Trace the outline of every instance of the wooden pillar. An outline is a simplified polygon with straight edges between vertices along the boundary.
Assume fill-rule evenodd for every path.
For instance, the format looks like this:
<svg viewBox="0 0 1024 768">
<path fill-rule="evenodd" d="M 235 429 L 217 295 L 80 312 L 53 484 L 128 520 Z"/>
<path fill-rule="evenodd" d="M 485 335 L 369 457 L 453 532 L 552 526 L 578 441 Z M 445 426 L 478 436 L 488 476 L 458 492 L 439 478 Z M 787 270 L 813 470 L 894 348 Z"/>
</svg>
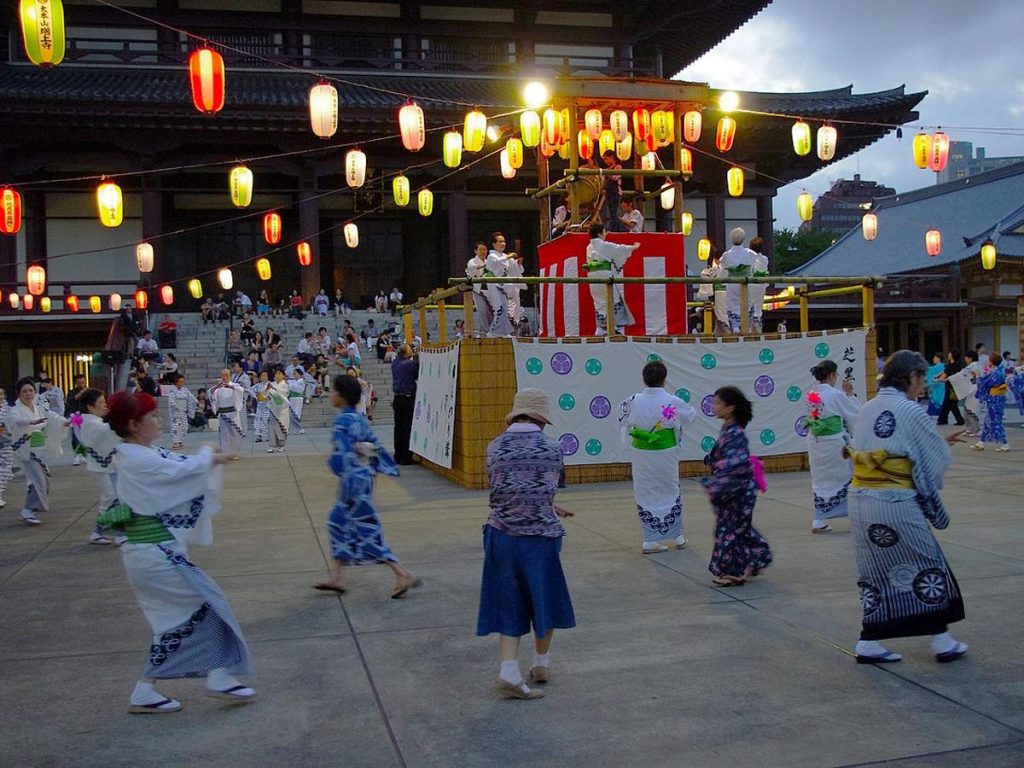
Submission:
<svg viewBox="0 0 1024 768">
<path fill-rule="evenodd" d="M 606 313 L 606 322 L 605 335 L 609 337 L 613 335 L 615 330 L 614 295 L 614 285 L 609 281 L 605 287 Z"/>
<path fill-rule="evenodd" d="M 413 337 L 413 320 L 411 310 L 403 313 L 404 342 L 407 344 L 411 344 Z"/>
<path fill-rule="evenodd" d="M 447 340 L 446 317 L 446 308 L 444 299 L 437 300 L 437 309 L 439 329 L 439 343 L 445 343 Z"/>
<path fill-rule="evenodd" d="M 713 303 L 705 303 L 703 310 L 703 336 L 714 336 L 714 328 L 715 320 Z"/>
<path fill-rule="evenodd" d="M 715 247 L 721 252 L 727 249 L 725 226 L 725 200 L 723 195 L 719 193 L 711 193 L 706 198 L 706 216 L 707 236 Z"/>
<path fill-rule="evenodd" d="M 682 148 L 683 120 L 685 113 L 680 110 L 679 103 L 674 103 L 673 108 L 674 134 L 673 145 L 673 170 L 682 171 Z M 681 176 L 676 192 L 673 213 L 673 232 L 682 232 L 683 195 L 682 190 L 682 179 Z M 660 211 L 660 196 L 656 201 L 656 205 Z M 673 184 L 677 183 L 673 180 Z"/>
<path fill-rule="evenodd" d="M 302 167 L 299 180 L 299 237 L 311 245 L 312 259 L 311 265 L 300 269 L 302 295 L 307 304 L 317 294 L 321 285 L 321 258 L 319 236 L 320 222 L 319 199 L 314 199 L 318 187 L 315 166 L 311 163 L 305 163 Z"/>
<path fill-rule="evenodd" d="M 418 310 L 418 324 L 421 341 L 425 342 L 428 336 L 427 321 L 427 311 L 425 306 L 421 306 Z"/>
<path fill-rule="evenodd" d="M 740 323 L 741 321 L 740 331 L 743 336 L 750 333 L 749 296 L 749 286 L 746 282 L 739 285 L 740 292 Z"/>
<path fill-rule="evenodd" d="M 549 196 L 538 199 L 539 229 L 541 236 L 541 242 L 547 242 L 551 237 L 551 220 L 552 210 Z M 538 178 L 538 187 L 542 189 L 550 185 L 550 171 L 548 158 L 544 157 L 538 146 L 536 150 L 536 158 Z"/>
<path fill-rule="evenodd" d="M 873 398 L 877 392 L 876 351 L 878 346 L 875 319 L 875 290 L 873 285 L 864 285 L 862 289 L 862 323 L 867 329 L 865 344 L 865 369 L 866 399 Z"/>
<path fill-rule="evenodd" d="M 807 288 L 805 287 L 799 291 L 799 312 L 800 332 L 806 332 L 809 330 L 809 306 L 808 301 Z"/>
<path fill-rule="evenodd" d="M 473 297 L 473 291 L 469 290 L 464 293 L 463 313 L 464 317 L 464 324 L 465 330 L 464 335 L 468 337 L 471 336 L 474 330 L 474 317 L 475 303 Z"/>
<path fill-rule="evenodd" d="M 570 214 L 570 225 L 576 225 L 580 223 L 579 201 L 577 196 L 575 183 L 569 183 L 568 187 Z M 569 170 L 575 172 L 579 167 L 579 157 L 575 130 L 571 130 L 569 140 Z M 578 110 L 577 103 L 574 98 L 569 104 L 570 116 L 570 127 L 578 126 Z"/>
</svg>

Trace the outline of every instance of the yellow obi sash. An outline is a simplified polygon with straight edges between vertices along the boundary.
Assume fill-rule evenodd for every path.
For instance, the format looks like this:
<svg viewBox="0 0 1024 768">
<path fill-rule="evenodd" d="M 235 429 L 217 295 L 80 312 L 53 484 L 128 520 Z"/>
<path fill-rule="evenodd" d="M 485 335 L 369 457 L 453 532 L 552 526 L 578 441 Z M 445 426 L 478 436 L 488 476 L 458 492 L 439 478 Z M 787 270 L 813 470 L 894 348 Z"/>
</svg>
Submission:
<svg viewBox="0 0 1024 768">
<path fill-rule="evenodd" d="M 1006 384 L 1002 384 L 990 388 L 988 394 L 991 396 L 1007 396 L 1008 388 Z"/>
<path fill-rule="evenodd" d="M 912 473 L 912 463 L 907 457 L 891 456 L 883 449 L 868 451 L 856 451 L 846 448 L 843 454 L 852 460 L 853 468 L 852 483 L 853 487 L 876 489 L 914 488 Z"/>
</svg>

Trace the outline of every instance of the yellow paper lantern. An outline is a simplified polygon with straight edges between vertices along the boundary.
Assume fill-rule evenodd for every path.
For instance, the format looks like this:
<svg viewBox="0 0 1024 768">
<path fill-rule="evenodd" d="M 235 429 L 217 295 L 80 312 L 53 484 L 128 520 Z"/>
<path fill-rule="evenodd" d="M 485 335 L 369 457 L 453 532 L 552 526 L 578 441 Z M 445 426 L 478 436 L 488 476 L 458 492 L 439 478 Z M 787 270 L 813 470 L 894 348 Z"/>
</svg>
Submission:
<svg viewBox="0 0 1024 768">
<path fill-rule="evenodd" d="M 682 211 L 681 218 L 682 233 L 684 236 L 688 236 L 692 233 L 693 219 L 693 215 L 688 211 Z"/>
<path fill-rule="evenodd" d="M 651 128 L 653 137 L 658 144 L 661 144 L 668 141 L 672 131 L 672 125 L 674 118 L 674 113 L 661 110 L 655 110 L 651 115 Z"/>
<path fill-rule="evenodd" d="M 693 163 L 692 152 L 687 148 L 683 146 L 681 153 L 680 171 L 685 177 L 693 174 Z"/>
<path fill-rule="evenodd" d="M 393 191 L 393 197 L 396 204 L 401 207 L 407 206 L 410 201 L 410 180 L 404 175 L 399 175 L 393 179 L 392 185 Z"/>
<path fill-rule="evenodd" d="M 523 145 L 522 141 L 516 138 L 509 138 L 506 144 L 507 155 L 510 166 L 515 169 L 519 169 L 523 163 Z"/>
<path fill-rule="evenodd" d="M 11 309 L 18 309 L 20 305 L 20 297 L 17 293 L 12 291 L 8 297 L 8 301 Z"/>
<path fill-rule="evenodd" d="M 585 112 L 584 123 L 585 129 L 590 137 L 595 142 L 599 140 L 603 126 L 603 118 L 600 109 L 590 109 Z"/>
<path fill-rule="evenodd" d="M 718 121 L 716 133 L 716 147 L 721 152 L 727 152 L 732 148 L 734 141 L 736 132 L 737 124 L 735 119 L 729 116 L 724 116 Z"/>
<path fill-rule="evenodd" d="M 609 125 L 616 142 L 621 142 L 629 131 L 629 119 L 627 113 L 623 110 L 616 110 L 611 113 L 610 118 Z"/>
<path fill-rule="evenodd" d="M 520 115 L 520 131 L 523 143 L 528 147 L 536 147 L 539 143 L 541 139 L 541 120 L 535 111 L 527 110 Z"/>
<path fill-rule="evenodd" d="M 654 151 L 648 141 L 636 139 L 634 146 L 634 150 L 637 156 L 642 158 Z M 654 141 L 652 137 L 650 141 Z"/>
<path fill-rule="evenodd" d="M 862 217 L 862 234 L 864 239 L 869 241 L 873 240 L 877 237 L 878 227 L 878 222 L 877 215 L 869 212 Z"/>
<path fill-rule="evenodd" d="M 195 299 L 200 299 L 203 294 L 202 283 L 197 279 L 191 279 L 188 283 L 188 289 L 191 296 Z"/>
<path fill-rule="evenodd" d="M 243 165 L 239 165 L 232 168 L 229 174 L 229 188 L 231 201 L 236 207 L 243 208 L 249 206 L 252 200 L 253 188 L 253 174 L 251 170 Z"/>
<path fill-rule="evenodd" d="M 269 259 L 264 257 L 257 260 L 256 265 L 256 270 L 259 278 L 264 281 L 270 280 L 272 276 L 272 268 Z"/>
<path fill-rule="evenodd" d="M 328 139 L 336 133 L 338 126 L 338 106 L 339 102 L 337 88 L 323 80 L 309 90 L 309 106 L 311 127 L 315 135 L 324 139 Z"/>
<path fill-rule="evenodd" d="M 97 202 L 100 220 L 103 225 L 109 227 L 119 227 L 123 220 L 123 200 L 121 188 L 112 181 L 106 181 L 97 186 Z"/>
<path fill-rule="evenodd" d="M 799 156 L 805 156 L 809 154 L 811 150 L 811 132 L 810 127 L 806 122 L 798 121 L 792 127 L 792 141 L 795 153 Z"/>
<path fill-rule="evenodd" d="M 811 194 L 807 192 L 801 192 L 797 198 L 797 207 L 799 216 L 802 221 L 810 221 L 813 216 L 813 200 Z"/>
<path fill-rule="evenodd" d="M 981 262 L 984 270 L 990 270 L 994 269 L 996 265 L 997 255 L 996 249 L 994 243 L 990 240 L 986 240 L 980 250 Z"/>
<path fill-rule="evenodd" d="M 462 157 L 463 143 L 462 135 L 458 132 L 453 130 L 446 133 L 443 143 L 443 160 L 445 165 L 450 168 L 456 168 L 460 165 Z"/>
<path fill-rule="evenodd" d="M 675 184 L 668 183 L 662 187 L 660 194 L 660 203 L 663 210 L 672 210 L 675 205 L 676 193 Z"/>
<path fill-rule="evenodd" d="M 709 259 L 711 251 L 711 243 L 709 239 L 705 238 L 702 238 L 698 241 L 697 254 L 699 261 L 706 261 Z"/>
<path fill-rule="evenodd" d="M 558 112 L 559 120 L 559 130 L 562 143 L 568 143 L 575 126 L 571 125 L 570 112 L 568 108 L 564 108 Z"/>
<path fill-rule="evenodd" d="M 558 111 L 549 108 L 544 111 L 542 119 L 542 129 L 549 144 L 557 145 L 562 143 L 564 138 L 561 132 L 561 125 Z"/>
<path fill-rule="evenodd" d="M 566 142 L 558 145 L 557 151 L 560 158 L 564 160 L 568 160 L 570 155 L 569 148 L 569 144 L 570 143 Z"/>
<path fill-rule="evenodd" d="M 139 272 L 144 273 L 152 272 L 154 265 L 154 251 L 153 246 L 149 243 L 144 241 L 137 244 L 136 251 L 137 265 Z"/>
<path fill-rule="evenodd" d="M 148 293 L 142 289 L 138 289 L 134 294 L 136 308 L 143 310 L 148 309 Z"/>
<path fill-rule="evenodd" d="M 112 293 L 109 297 L 108 301 L 108 305 L 110 310 L 115 312 L 119 312 L 122 306 L 122 296 L 118 293 Z"/>
<path fill-rule="evenodd" d="M 65 53 L 65 39 L 63 7 L 61 0 L 20 0 L 20 18 L 23 41 L 27 58 L 34 64 L 46 68 L 56 66 L 62 61 Z"/>
<path fill-rule="evenodd" d="M 926 169 L 930 166 L 932 139 L 929 133 L 921 132 L 914 137 L 913 144 L 913 153 L 915 165 L 920 169 Z"/>
<path fill-rule="evenodd" d="M 365 182 L 366 166 L 367 161 L 365 153 L 358 149 L 353 149 L 346 153 L 345 160 L 345 166 L 346 182 L 350 188 L 361 188 Z"/>
<path fill-rule="evenodd" d="M 40 300 L 40 307 L 43 313 L 48 313 L 51 311 L 52 305 L 52 299 L 48 296 L 43 296 Z"/>
<path fill-rule="evenodd" d="M 818 129 L 817 136 L 817 152 L 819 159 L 826 162 L 832 159 L 835 155 L 837 140 L 837 131 L 833 126 L 825 125 Z"/>
<path fill-rule="evenodd" d="M 734 166 L 727 171 L 727 186 L 729 194 L 734 197 L 738 197 L 742 195 L 744 188 L 744 174 L 741 168 Z"/>
<path fill-rule="evenodd" d="M 344 224 L 343 231 L 346 244 L 349 248 L 357 248 L 359 244 L 359 235 L 358 226 L 352 222 Z"/>
<path fill-rule="evenodd" d="M 513 179 L 516 175 L 516 169 L 512 167 L 510 162 L 507 148 L 503 148 L 499 153 L 500 165 L 502 176 L 506 179 Z"/>
<path fill-rule="evenodd" d="M 578 131 L 577 142 L 577 147 L 580 157 L 585 160 L 589 160 L 593 156 L 594 150 L 594 142 L 585 129 Z"/>
<path fill-rule="evenodd" d="M 418 194 L 418 211 L 421 216 L 428 217 L 432 214 L 433 208 L 433 194 L 431 190 L 426 188 L 420 190 Z"/>
<path fill-rule="evenodd" d="M 602 157 L 607 151 L 614 151 L 616 141 L 613 132 L 609 129 L 605 129 L 600 133 L 599 140 L 599 152 Z"/>
<path fill-rule="evenodd" d="M 28 268 L 26 272 L 26 281 L 29 294 L 34 295 L 41 295 L 45 291 L 46 283 L 46 272 L 45 268 L 39 265 L 33 265 Z"/>
<path fill-rule="evenodd" d="M 484 113 L 476 109 L 467 113 L 464 123 L 463 132 L 463 145 L 466 152 L 478 152 L 483 148 L 487 129 L 487 119 Z"/>
<path fill-rule="evenodd" d="M 624 161 L 629 160 L 632 154 L 633 144 L 633 139 L 632 134 L 627 132 L 622 140 L 618 141 L 616 145 L 616 155 L 619 160 Z"/>
<path fill-rule="evenodd" d="M 695 144 L 699 141 L 702 130 L 702 114 L 700 111 L 692 110 L 685 113 L 683 120 L 683 137 L 686 142 L 690 144 Z"/>
<path fill-rule="evenodd" d="M 90 309 L 93 313 L 97 313 L 101 312 L 102 306 L 101 300 L 99 296 L 94 295 L 90 297 L 89 302 Z"/>
<path fill-rule="evenodd" d="M 423 110 L 415 103 L 410 101 L 399 110 L 399 120 L 401 139 L 404 147 L 410 151 L 419 151 L 425 143 L 425 124 Z"/>
<path fill-rule="evenodd" d="M 232 271 L 228 268 L 223 268 L 218 271 L 218 282 L 223 290 L 231 290 L 233 286 L 233 278 Z"/>
</svg>

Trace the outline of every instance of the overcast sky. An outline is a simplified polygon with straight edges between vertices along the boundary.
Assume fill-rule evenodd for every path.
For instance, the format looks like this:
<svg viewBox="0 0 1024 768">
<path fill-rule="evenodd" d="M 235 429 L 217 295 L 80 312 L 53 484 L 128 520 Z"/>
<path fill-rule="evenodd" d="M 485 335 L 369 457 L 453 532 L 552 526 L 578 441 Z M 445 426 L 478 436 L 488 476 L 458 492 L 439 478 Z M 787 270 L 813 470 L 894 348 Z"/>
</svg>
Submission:
<svg viewBox="0 0 1024 768">
<path fill-rule="evenodd" d="M 1017 0 L 933 0 L 921 3 L 904 0 L 863 0 L 853 3 L 830 0 L 775 0 L 766 9 L 679 75 L 681 79 L 706 82 L 717 88 L 785 92 L 824 90 L 853 84 L 854 93 L 873 92 L 905 84 L 908 92 L 929 91 L 918 108 L 921 124 L 942 125 L 952 140 L 970 141 L 986 148 L 988 156 L 1024 155 L 1024 135 L 992 135 L 962 130 L 955 127 L 1024 127 L 1024 55 L 1020 35 L 1024 25 L 1024 2 Z M 776 228 L 799 226 L 795 198 L 804 187 L 816 197 L 838 180 L 859 172 L 863 179 L 877 181 L 901 192 L 934 184 L 936 175 L 913 165 L 911 143 L 917 122 L 904 127 L 904 138 L 898 142 L 894 132 L 869 147 L 793 185 L 781 189 L 775 201 Z M 840 147 L 842 143 L 842 126 L 838 126 Z"/>
</svg>

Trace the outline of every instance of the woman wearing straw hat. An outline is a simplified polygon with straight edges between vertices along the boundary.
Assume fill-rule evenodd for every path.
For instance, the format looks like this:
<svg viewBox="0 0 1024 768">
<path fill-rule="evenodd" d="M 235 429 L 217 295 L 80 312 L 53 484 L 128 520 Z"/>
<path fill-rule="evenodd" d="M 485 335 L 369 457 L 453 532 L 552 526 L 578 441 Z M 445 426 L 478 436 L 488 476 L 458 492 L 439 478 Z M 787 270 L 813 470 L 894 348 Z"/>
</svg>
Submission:
<svg viewBox="0 0 1024 768">
<path fill-rule="evenodd" d="M 560 560 L 561 545 L 565 530 L 559 518 L 574 514 L 552 503 L 554 494 L 564 483 L 563 455 L 559 442 L 543 434 L 544 425 L 550 424 L 548 395 L 541 389 L 529 388 L 516 393 L 512 411 L 505 418 L 509 428 L 489 444 L 487 451 L 487 467 L 491 485 L 490 514 L 483 528 L 484 560 L 477 634 L 481 636 L 499 632 L 500 672 L 495 688 L 507 698 L 534 699 L 544 696 L 542 691 L 530 688 L 523 679 L 518 661 L 520 638 L 534 628 L 535 654 L 529 675 L 532 683 L 543 684 L 549 680 L 549 652 L 554 629 L 575 627 L 575 617 Z"/>
</svg>

